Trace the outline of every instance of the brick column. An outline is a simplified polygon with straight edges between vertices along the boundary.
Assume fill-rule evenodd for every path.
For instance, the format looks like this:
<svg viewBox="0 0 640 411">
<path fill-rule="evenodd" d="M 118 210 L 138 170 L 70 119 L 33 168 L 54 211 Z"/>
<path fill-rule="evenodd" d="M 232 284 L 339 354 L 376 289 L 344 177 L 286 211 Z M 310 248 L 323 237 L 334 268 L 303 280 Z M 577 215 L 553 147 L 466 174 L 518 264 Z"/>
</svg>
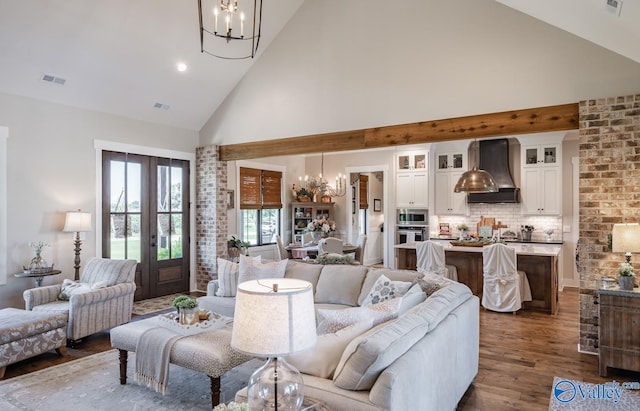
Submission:
<svg viewBox="0 0 640 411">
<path fill-rule="evenodd" d="M 579 268 L 580 282 L 580 349 L 589 352 L 597 352 L 598 344 L 598 309 L 594 302 L 595 291 L 602 276 L 617 277 L 617 270 L 624 257 L 621 253 L 614 254 L 609 250 L 608 237 L 614 224 L 628 222 L 640 222 L 640 190 L 640 94 L 583 101 L 579 105 L 579 133 L 580 137 L 579 158 L 579 218 L 580 264 Z M 633 264 L 640 273 L 640 258 Z"/>
<path fill-rule="evenodd" d="M 206 291 L 208 280 L 217 278 L 216 267 L 216 258 L 226 256 L 226 241 L 228 228 L 227 219 L 226 194 L 227 178 L 227 167 L 226 162 L 218 161 L 217 145 L 196 148 L 196 198 L 195 202 L 196 224 L 196 281 L 198 290 Z"/>
</svg>

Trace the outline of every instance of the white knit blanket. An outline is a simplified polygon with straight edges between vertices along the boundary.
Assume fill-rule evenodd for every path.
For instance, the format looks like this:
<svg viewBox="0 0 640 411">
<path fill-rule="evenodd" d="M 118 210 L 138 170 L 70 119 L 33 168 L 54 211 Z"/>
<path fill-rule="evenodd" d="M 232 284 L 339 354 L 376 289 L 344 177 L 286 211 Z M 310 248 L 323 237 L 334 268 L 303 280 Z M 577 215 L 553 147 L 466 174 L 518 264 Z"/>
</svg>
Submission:
<svg viewBox="0 0 640 411">
<path fill-rule="evenodd" d="M 136 378 L 139 384 L 145 385 L 164 395 L 166 392 L 169 373 L 169 366 L 171 349 L 177 340 L 183 337 L 169 329 L 162 327 L 157 327 L 146 330 L 138 340 L 136 348 Z"/>
</svg>

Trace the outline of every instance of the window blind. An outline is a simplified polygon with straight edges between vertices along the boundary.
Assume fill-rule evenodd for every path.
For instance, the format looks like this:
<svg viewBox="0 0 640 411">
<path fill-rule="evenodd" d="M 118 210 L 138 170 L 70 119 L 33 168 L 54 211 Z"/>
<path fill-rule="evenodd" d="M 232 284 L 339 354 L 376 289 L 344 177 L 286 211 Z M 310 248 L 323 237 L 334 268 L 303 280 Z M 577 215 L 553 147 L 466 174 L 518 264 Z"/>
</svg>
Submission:
<svg viewBox="0 0 640 411">
<path fill-rule="evenodd" d="M 282 208 L 281 193 L 281 187 L 282 173 L 274 171 L 240 167 L 240 209 L 278 209 Z"/>
<path fill-rule="evenodd" d="M 359 175 L 359 209 L 368 209 L 368 175 Z"/>
</svg>

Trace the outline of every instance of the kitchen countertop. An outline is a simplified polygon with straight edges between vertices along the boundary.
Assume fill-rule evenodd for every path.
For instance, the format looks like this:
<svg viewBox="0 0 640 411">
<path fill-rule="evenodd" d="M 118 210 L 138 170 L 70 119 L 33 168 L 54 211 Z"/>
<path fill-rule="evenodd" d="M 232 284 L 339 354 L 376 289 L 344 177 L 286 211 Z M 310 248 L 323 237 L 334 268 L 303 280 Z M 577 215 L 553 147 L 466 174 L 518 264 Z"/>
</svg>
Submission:
<svg viewBox="0 0 640 411">
<path fill-rule="evenodd" d="M 515 248 L 517 256 L 518 255 L 547 256 L 558 257 L 561 250 L 561 245 L 557 244 L 541 243 L 543 244 L 533 243 L 512 243 L 508 246 Z M 445 251 L 455 251 L 481 253 L 483 248 L 484 247 L 476 247 L 454 246 L 447 242 L 446 244 L 443 244 Z M 396 249 L 403 249 L 414 250 L 418 247 L 416 242 L 399 244 L 394 247 Z M 450 240 L 437 239 L 444 242 Z"/>
<path fill-rule="evenodd" d="M 507 243 L 533 244 L 543 244 L 562 245 L 564 241 L 555 239 L 549 241 L 544 240 L 540 241 L 534 240 L 526 242 L 521 240 L 514 240 L 502 239 Z M 430 240 L 439 241 L 437 240 L 444 241 L 457 241 L 459 237 L 431 237 Z"/>
</svg>

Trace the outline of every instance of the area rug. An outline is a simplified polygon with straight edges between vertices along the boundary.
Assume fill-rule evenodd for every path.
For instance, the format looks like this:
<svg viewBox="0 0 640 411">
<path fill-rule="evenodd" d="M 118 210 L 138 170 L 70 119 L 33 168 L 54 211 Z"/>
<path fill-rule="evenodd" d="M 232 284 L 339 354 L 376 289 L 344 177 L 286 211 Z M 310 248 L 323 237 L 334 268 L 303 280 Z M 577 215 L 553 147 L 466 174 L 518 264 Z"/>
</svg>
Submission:
<svg viewBox="0 0 640 411">
<path fill-rule="evenodd" d="M 134 410 L 139 411 L 154 410 L 211 410 L 210 381 L 208 376 L 171 364 L 169 372 L 168 392 L 164 396 L 146 387 L 137 385 L 134 378 L 135 353 L 129 353 L 128 364 L 127 385 L 119 385 L 119 369 L 118 350 L 110 350 L 42 370 L 27 374 L 0 382 L 0 410 L 35 410 L 58 411 L 73 409 L 77 410 L 114 411 Z M 251 373 L 264 363 L 257 358 L 229 371 L 221 378 L 221 401 L 226 402 L 232 401 L 236 392 L 246 386 Z"/>
<path fill-rule="evenodd" d="M 135 301 L 133 305 L 132 315 L 145 315 L 161 311 L 168 309 L 172 307 L 172 303 L 175 298 L 181 295 L 186 295 L 183 293 L 178 293 L 169 295 L 153 298 L 145 300 Z"/>
<path fill-rule="evenodd" d="M 620 382 L 612 381 L 599 384 L 589 383 L 558 377 L 554 377 L 550 399 L 549 410 L 578 410 L 601 411 L 618 410 L 640 410 L 640 383 L 636 382 Z"/>
</svg>

